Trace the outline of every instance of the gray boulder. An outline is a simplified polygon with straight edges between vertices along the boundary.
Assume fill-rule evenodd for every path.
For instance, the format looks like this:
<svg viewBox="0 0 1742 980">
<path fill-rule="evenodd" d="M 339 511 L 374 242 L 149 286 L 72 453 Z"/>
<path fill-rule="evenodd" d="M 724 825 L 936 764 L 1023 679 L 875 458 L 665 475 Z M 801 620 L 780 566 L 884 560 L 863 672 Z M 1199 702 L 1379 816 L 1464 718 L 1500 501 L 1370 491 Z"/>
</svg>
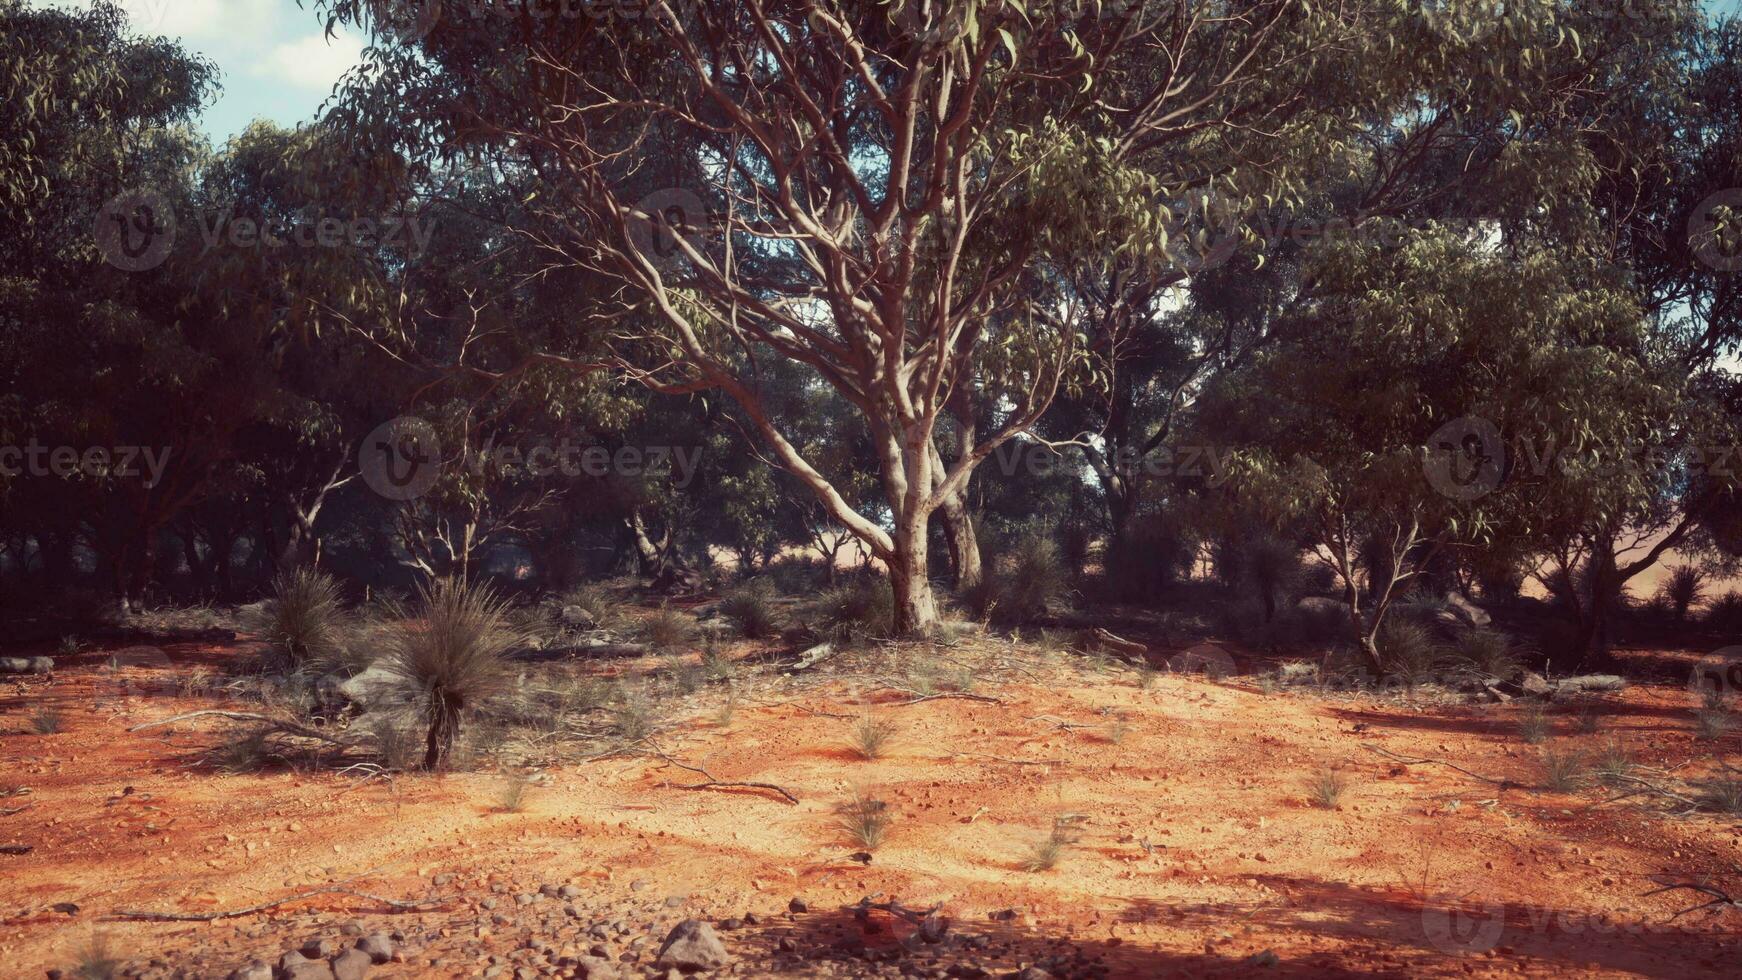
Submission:
<svg viewBox="0 0 1742 980">
<path fill-rule="evenodd" d="M 699 920 L 686 919 L 673 928 L 660 949 L 654 965 L 665 968 L 674 968 L 687 972 L 719 969 L 731 963 L 731 958 L 712 926 Z"/>
<path fill-rule="evenodd" d="M 332 960 L 331 969 L 336 980 L 362 980 L 368 973 L 373 963 L 370 955 L 357 948 L 353 948 L 344 951 Z"/>
<path fill-rule="evenodd" d="M 356 948 L 370 956 L 372 962 L 376 964 L 388 963 L 392 958 L 394 951 L 394 945 L 390 937 L 383 933 L 375 933 L 364 937 L 357 942 Z"/>
<path fill-rule="evenodd" d="M 263 961 L 256 960 L 231 972 L 227 980 L 273 980 L 273 971 L 271 966 Z"/>
<path fill-rule="evenodd" d="M 27 658 L 0 658 L 0 674 L 21 674 L 42 675 L 51 674 L 54 668 L 53 661 L 49 658 L 40 656 Z"/>
</svg>

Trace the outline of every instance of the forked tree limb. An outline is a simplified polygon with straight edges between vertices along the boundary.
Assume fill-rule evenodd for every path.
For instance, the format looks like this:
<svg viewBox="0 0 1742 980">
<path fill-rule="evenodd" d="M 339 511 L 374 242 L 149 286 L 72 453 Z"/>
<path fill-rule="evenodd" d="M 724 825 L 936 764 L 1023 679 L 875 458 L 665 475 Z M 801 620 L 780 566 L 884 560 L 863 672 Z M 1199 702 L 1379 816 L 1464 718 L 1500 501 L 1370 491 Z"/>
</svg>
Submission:
<svg viewBox="0 0 1742 980">
<path fill-rule="evenodd" d="M 112 914 L 121 918 L 195 922 L 214 921 L 245 916 L 313 897 L 325 895 L 344 895 L 372 901 L 398 911 L 416 910 L 443 904 L 436 900 L 404 901 L 390 899 L 344 888 L 322 888 L 249 907 L 209 913 L 182 913 L 142 910 L 118 910 Z"/>
<path fill-rule="evenodd" d="M 1689 890 L 1711 897 L 1708 901 L 1681 910 L 1671 916 L 1672 920 L 1694 911 L 1710 909 L 1715 913 L 1725 908 L 1742 908 L 1742 902 L 1720 889 L 1708 884 L 1691 882 L 1673 882 L 1643 894 L 1648 897 L 1675 890 Z"/>
</svg>

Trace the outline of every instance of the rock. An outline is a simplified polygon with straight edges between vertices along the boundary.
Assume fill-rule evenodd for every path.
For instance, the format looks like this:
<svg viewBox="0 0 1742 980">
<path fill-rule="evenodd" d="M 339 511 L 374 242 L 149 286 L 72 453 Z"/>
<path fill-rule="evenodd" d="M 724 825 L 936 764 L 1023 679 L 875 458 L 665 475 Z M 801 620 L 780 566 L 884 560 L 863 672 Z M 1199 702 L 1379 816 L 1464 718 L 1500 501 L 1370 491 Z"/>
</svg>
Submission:
<svg viewBox="0 0 1742 980">
<path fill-rule="evenodd" d="M 1248 957 L 1243 961 L 1243 965 L 1252 968 L 1273 968 L 1281 964 L 1280 958 L 1272 949 L 1266 949 Z"/>
<path fill-rule="evenodd" d="M 596 618 L 590 611 L 579 605 L 569 605 L 563 607 L 561 611 L 562 621 L 568 626 L 580 628 L 594 628 L 597 624 Z"/>
<path fill-rule="evenodd" d="M 335 980 L 363 980 L 373 964 L 373 958 L 367 953 L 355 947 L 343 952 L 333 959 L 331 967 Z"/>
<path fill-rule="evenodd" d="M 1053 980 L 1053 974 L 1044 969 L 1034 966 L 1026 968 L 1016 975 L 1017 980 Z"/>
<path fill-rule="evenodd" d="M 685 896 L 677 895 L 673 895 L 666 899 L 664 904 L 666 908 L 673 909 L 681 907 L 687 900 Z"/>
<path fill-rule="evenodd" d="M 363 924 L 357 920 L 353 919 L 345 922 L 340 928 L 341 933 L 348 937 L 359 937 L 363 935 L 365 931 Z"/>
<path fill-rule="evenodd" d="M 1484 627 L 1491 624 L 1493 618 L 1461 592 L 1451 591 L 1445 597 L 1446 611 L 1453 619 L 1451 625 L 1458 625 L 1474 627 Z"/>
<path fill-rule="evenodd" d="M 548 883 L 540 885 L 539 894 L 547 898 L 554 898 L 559 897 L 560 892 L 558 886 Z"/>
<path fill-rule="evenodd" d="M 406 690 L 402 678 L 382 665 L 373 665 L 362 672 L 339 683 L 336 688 L 336 695 L 344 701 L 368 709 L 392 703 L 398 697 L 402 699 Z"/>
<path fill-rule="evenodd" d="M 789 901 L 788 908 L 791 913 L 803 913 L 808 911 L 808 905 L 804 900 L 798 897 L 794 897 Z"/>
<path fill-rule="evenodd" d="M 616 966 L 604 958 L 590 955 L 579 957 L 574 967 L 574 977 L 578 980 L 619 980 L 624 975 Z"/>
<path fill-rule="evenodd" d="M 275 973 L 280 980 L 335 980 L 331 967 L 325 960 L 311 959 L 294 950 L 285 953 L 280 959 Z"/>
<path fill-rule="evenodd" d="M 925 942 L 934 944 L 942 941 L 949 928 L 950 922 L 948 918 L 935 911 L 928 915 L 920 922 L 918 932 L 921 939 Z"/>
<path fill-rule="evenodd" d="M 326 937 L 322 937 L 308 942 L 300 948 L 301 955 L 309 959 L 325 959 L 337 955 L 341 947 L 336 940 Z"/>
<path fill-rule="evenodd" d="M 255 960 L 231 972 L 228 976 L 228 980 L 273 980 L 273 971 L 271 965 L 259 960 Z"/>
<path fill-rule="evenodd" d="M 394 951 L 394 944 L 390 937 L 383 933 L 375 933 L 361 938 L 355 947 L 369 956 L 374 964 L 382 964 L 388 962 L 392 959 Z"/>
<path fill-rule="evenodd" d="M 49 657 L 38 657 L 24 658 L 0 658 L 0 674 L 21 674 L 44 675 L 53 673 L 53 662 Z"/>
<path fill-rule="evenodd" d="M 1534 672 L 1526 671 L 1519 677 L 1518 684 L 1524 693 L 1539 696 L 1549 696 L 1555 689 L 1541 675 Z"/>
<path fill-rule="evenodd" d="M 731 958 L 713 928 L 706 923 L 693 919 L 686 919 L 671 930 L 657 954 L 656 965 L 663 967 L 674 967 L 688 972 L 719 969 L 730 963 Z"/>
<path fill-rule="evenodd" d="M 582 893 L 581 889 L 577 886 L 573 885 L 563 885 L 558 891 L 558 897 L 565 899 L 572 899 L 580 897 Z"/>
</svg>

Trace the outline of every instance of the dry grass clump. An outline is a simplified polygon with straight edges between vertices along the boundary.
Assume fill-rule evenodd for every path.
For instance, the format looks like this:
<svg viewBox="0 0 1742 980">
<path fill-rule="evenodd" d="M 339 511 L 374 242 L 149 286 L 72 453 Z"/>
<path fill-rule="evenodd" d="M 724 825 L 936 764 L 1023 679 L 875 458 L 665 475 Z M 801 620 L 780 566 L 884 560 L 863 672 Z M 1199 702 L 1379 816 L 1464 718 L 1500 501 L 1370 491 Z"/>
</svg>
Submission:
<svg viewBox="0 0 1742 980">
<path fill-rule="evenodd" d="M 534 782 L 532 778 L 523 772 L 511 772 L 504 775 L 497 791 L 497 801 L 499 809 L 505 813 L 519 813 L 525 809 L 528 793 Z"/>
<path fill-rule="evenodd" d="M 517 642 L 507 625 L 509 606 L 486 587 L 445 580 L 419 591 L 419 604 L 411 614 L 399 617 L 399 626 L 387 633 L 385 663 L 424 703 L 427 727 L 424 769 L 435 770 L 444 766 L 459 734 L 463 719 L 504 690 L 509 680 L 507 655 Z"/>
<path fill-rule="evenodd" d="M 887 802 L 867 796 L 861 791 L 855 790 L 850 800 L 837 808 L 838 824 L 852 842 L 867 851 L 875 851 L 886 838 L 893 819 L 892 813 Z"/>
<path fill-rule="evenodd" d="M 1553 727 L 1552 720 L 1545 708 L 1539 705 L 1533 705 L 1520 715 L 1517 724 L 1518 734 L 1527 744 L 1540 745 L 1553 735 Z"/>
<path fill-rule="evenodd" d="M 616 736 L 626 743 L 639 743 L 656 732 L 658 723 L 655 704 L 645 689 L 638 686 L 623 685 L 618 691 L 615 705 L 609 711 Z"/>
<path fill-rule="evenodd" d="M 873 761 L 882 757 L 887 751 L 899 731 L 893 722 L 866 713 L 855 724 L 850 735 L 850 747 L 864 760 Z"/>
<path fill-rule="evenodd" d="M 1637 766 L 1625 744 L 1616 738 L 1609 738 L 1591 766 L 1591 772 L 1600 783 L 1611 786 L 1625 781 L 1623 777 L 1630 776 Z"/>
<path fill-rule="evenodd" d="M 643 622 L 640 634 L 650 646 L 659 651 L 671 651 L 687 645 L 692 640 L 694 633 L 694 621 L 689 615 L 663 605 L 656 613 Z"/>
<path fill-rule="evenodd" d="M 1308 799 L 1316 806 L 1322 809 L 1336 810 L 1349 787 L 1348 778 L 1339 770 L 1333 767 L 1322 770 L 1314 776 L 1309 786 Z"/>
<path fill-rule="evenodd" d="M 719 606 L 720 614 L 730 622 L 747 639 L 764 639 L 778 634 L 780 627 L 778 611 L 774 603 L 775 597 L 769 584 L 758 581 L 735 590 L 727 595 Z"/>
<path fill-rule="evenodd" d="M 1050 538 L 1038 535 L 1027 535 L 1018 541 L 1006 560 L 989 569 L 977 586 L 967 591 L 961 598 L 975 618 L 1001 625 L 1018 625 L 1048 618 L 1070 591 L 1070 573 L 1060 556 L 1056 545 Z"/>
<path fill-rule="evenodd" d="M 304 567 L 279 575 L 274 581 L 272 595 L 255 625 L 261 636 L 291 669 L 329 670 L 344 663 L 349 617 L 342 603 L 340 587 L 334 578 L 316 569 Z"/>
<path fill-rule="evenodd" d="M 1720 691 L 1707 690 L 1701 707 L 1695 710 L 1696 736 L 1705 741 L 1716 741 L 1722 739 L 1734 726 L 1734 718 Z"/>
<path fill-rule="evenodd" d="M 39 735 L 53 735 L 62 731 L 64 724 L 64 715 L 60 710 L 50 707 L 41 707 L 34 711 L 29 717 L 30 730 Z"/>
<path fill-rule="evenodd" d="M 1073 818 L 1066 816 L 1055 817 L 1048 836 L 1033 844 L 1020 865 L 1022 871 L 1036 873 L 1053 870 L 1062 860 L 1071 844 L 1075 843 L 1076 837 L 1072 832 Z"/>
<path fill-rule="evenodd" d="M 601 585 L 589 583 L 570 590 L 554 600 L 559 620 L 563 610 L 577 606 L 591 622 L 592 626 L 599 628 L 610 628 L 620 623 L 623 617 L 622 603 L 607 589 Z"/>
<path fill-rule="evenodd" d="M 1456 660 L 1481 676 L 1494 678 L 1503 681 L 1510 680 L 1522 670 L 1523 663 L 1509 636 L 1499 631 L 1487 629 L 1472 629 L 1460 633 L 1454 642 L 1452 655 Z"/>
<path fill-rule="evenodd" d="M 93 931 L 92 937 L 75 951 L 75 963 L 65 974 L 74 980 L 110 980 L 121 975 L 123 960 L 112 952 L 106 936 Z"/>
<path fill-rule="evenodd" d="M 1400 618 L 1390 618 L 1382 625 L 1375 639 L 1381 657 L 1387 671 L 1410 687 L 1431 680 L 1447 661 L 1447 652 L 1432 632 L 1422 625 Z"/>
<path fill-rule="evenodd" d="M 1588 768 L 1582 753 L 1568 749 L 1543 748 L 1540 759 L 1545 784 L 1551 789 L 1561 792 L 1570 792 L 1579 788 L 1587 778 Z"/>
<path fill-rule="evenodd" d="M 1724 778 L 1706 782 L 1701 785 L 1701 802 L 1705 809 L 1715 812 L 1733 815 L 1742 815 L 1742 778 Z"/>
<path fill-rule="evenodd" d="M 822 630 L 834 641 L 844 643 L 866 637 L 887 637 L 893 630 L 893 592 L 887 579 L 872 575 L 861 575 L 851 582 L 824 592 L 818 599 L 815 610 Z"/>
</svg>

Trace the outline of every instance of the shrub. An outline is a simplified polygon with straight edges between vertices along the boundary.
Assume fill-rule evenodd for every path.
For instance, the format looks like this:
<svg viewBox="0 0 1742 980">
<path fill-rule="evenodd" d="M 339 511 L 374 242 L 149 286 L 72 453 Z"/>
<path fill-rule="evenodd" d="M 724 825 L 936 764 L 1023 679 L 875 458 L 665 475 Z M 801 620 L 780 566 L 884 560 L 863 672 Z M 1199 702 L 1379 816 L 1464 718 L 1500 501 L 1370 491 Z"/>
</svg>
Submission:
<svg viewBox="0 0 1742 980">
<path fill-rule="evenodd" d="M 733 591 L 720 604 L 720 613 L 738 629 L 742 636 L 749 639 L 762 639 L 777 634 L 779 630 L 778 614 L 773 603 L 774 596 L 768 586 L 760 583 L 755 583 Z"/>
<path fill-rule="evenodd" d="M 694 624 L 690 616 L 667 606 L 663 606 L 642 624 L 641 633 L 646 642 L 656 650 L 667 651 L 679 648 L 687 644 L 693 636 Z"/>
<path fill-rule="evenodd" d="M 1301 571 L 1300 551 L 1291 543 L 1275 537 L 1262 537 L 1246 545 L 1240 566 L 1240 578 L 1251 594 L 1264 606 L 1266 621 L 1274 619 L 1279 603 L 1285 603 L 1290 593 L 1297 587 Z"/>
<path fill-rule="evenodd" d="M 887 750 L 898 731 L 892 722 L 866 714 L 853 727 L 851 738 L 851 747 L 863 760 L 872 761 L 881 757 Z"/>
<path fill-rule="evenodd" d="M 1389 618 L 1382 624 L 1375 639 L 1381 659 L 1387 672 L 1398 677 L 1411 686 L 1430 679 L 1445 661 L 1445 650 L 1431 631 L 1422 625 L 1397 616 Z"/>
<path fill-rule="evenodd" d="M 602 585 L 590 583 L 575 588 L 561 595 L 555 602 L 559 618 L 563 609 L 573 606 L 583 610 L 597 628 L 608 628 L 620 622 L 623 616 L 622 605 L 612 593 Z"/>
<path fill-rule="evenodd" d="M 445 580 L 420 590 L 418 609 L 387 636 L 386 667 L 408 684 L 425 704 L 427 731 L 423 768 L 432 771 L 445 765 L 466 713 L 482 706 L 505 687 L 508 679 L 507 655 L 516 641 L 505 625 L 509 607 L 486 587 Z"/>
<path fill-rule="evenodd" d="M 369 717 L 366 728 L 374 738 L 377 764 L 385 769 L 393 771 L 406 771 L 418 765 L 420 746 L 414 719 L 398 713 L 384 713 Z"/>
<path fill-rule="evenodd" d="M 1553 733 L 1552 720 L 1545 709 L 1540 706 L 1530 706 L 1519 718 L 1517 725 L 1519 735 L 1526 743 L 1534 745 L 1544 743 Z"/>
<path fill-rule="evenodd" d="M 738 670 L 737 663 L 720 649 L 716 639 L 710 636 L 705 644 L 701 664 L 703 672 L 708 680 L 729 682 L 736 677 Z"/>
<path fill-rule="evenodd" d="M 976 618 L 1004 625 L 1019 625 L 1047 618 L 1069 591 L 1069 573 L 1052 539 L 1031 533 L 1019 540 L 1006 562 L 998 563 L 982 577 L 982 582 L 962 597 Z"/>
<path fill-rule="evenodd" d="M 1562 792 L 1569 792 L 1578 788 L 1585 780 L 1587 768 L 1582 754 L 1574 750 L 1561 750 L 1553 748 L 1543 748 L 1541 755 L 1541 762 L 1545 784 L 1551 789 Z"/>
<path fill-rule="evenodd" d="M 851 799 L 837 808 L 839 824 L 851 841 L 868 851 L 876 850 L 886 838 L 892 819 L 892 815 L 886 802 L 872 798 L 856 790 Z"/>
<path fill-rule="evenodd" d="M 1690 610 L 1702 601 L 1706 592 L 1706 576 L 1698 567 L 1690 565 L 1680 565 L 1672 568 L 1660 588 L 1660 593 L 1678 621 L 1686 621 Z"/>
<path fill-rule="evenodd" d="M 879 637 L 888 636 L 892 631 L 894 605 L 892 589 L 887 579 L 873 575 L 861 575 L 854 581 L 826 592 L 820 597 L 817 606 L 821 625 L 836 642 L 848 642 L 860 636 Z"/>
<path fill-rule="evenodd" d="M 317 569 L 303 567 L 279 575 L 273 582 L 273 595 L 264 606 L 264 613 L 258 624 L 261 636 L 292 669 L 326 670 L 336 666 L 343 661 L 348 620 L 337 581 Z"/>
<path fill-rule="evenodd" d="M 1729 591 L 1709 604 L 1706 614 L 1706 623 L 1712 628 L 1727 632 L 1742 631 L 1742 592 Z"/>
<path fill-rule="evenodd" d="M 1104 569 L 1108 592 L 1116 598 L 1127 601 L 1152 600 L 1179 581 L 1197 554 L 1196 542 L 1168 515 L 1152 515 L 1138 520 L 1123 533 L 1115 534 L 1108 543 L 1104 558 Z"/>
<path fill-rule="evenodd" d="M 53 735 L 62 731 L 64 724 L 64 716 L 60 710 L 49 707 L 42 707 L 32 713 L 29 720 L 31 731 L 39 735 Z"/>
<path fill-rule="evenodd" d="M 1348 788 L 1348 782 L 1343 773 L 1333 767 L 1319 772 L 1314 778 L 1309 790 L 1309 798 L 1315 806 L 1329 810 L 1336 809 Z"/>
<path fill-rule="evenodd" d="M 1514 678 L 1522 668 L 1522 659 L 1515 653 L 1510 637 L 1499 631 L 1487 629 L 1472 629 L 1460 632 L 1453 643 L 1452 656 L 1458 661 L 1483 676 L 1505 681 Z"/>
<path fill-rule="evenodd" d="M 269 745 L 265 733 L 255 732 L 241 735 L 231 740 L 221 743 L 206 754 L 207 761 L 218 770 L 231 775 L 258 772 L 263 770 L 280 758 Z"/>
<path fill-rule="evenodd" d="M 692 663 L 680 654 L 666 658 L 665 669 L 679 694 L 686 696 L 696 693 L 704 684 L 706 677 L 705 670 L 702 666 Z"/>
</svg>

